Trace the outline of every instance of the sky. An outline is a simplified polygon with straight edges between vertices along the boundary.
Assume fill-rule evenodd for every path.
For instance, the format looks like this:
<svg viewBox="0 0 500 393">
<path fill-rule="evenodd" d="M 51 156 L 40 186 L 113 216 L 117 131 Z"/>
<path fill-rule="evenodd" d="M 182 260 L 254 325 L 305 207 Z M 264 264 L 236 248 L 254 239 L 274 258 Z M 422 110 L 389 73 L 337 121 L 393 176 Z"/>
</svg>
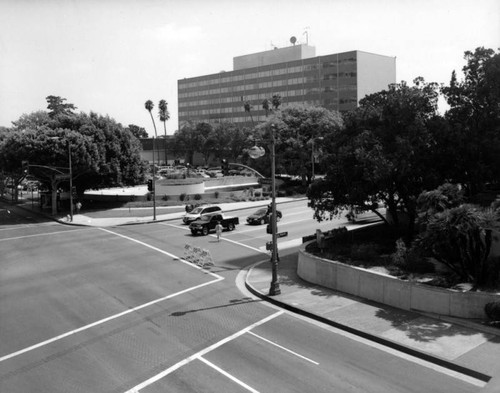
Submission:
<svg viewBox="0 0 500 393">
<path fill-rule="evenodd" d="M 46 96 L 53 95 L 62 97 L 85 113 L 93 112 L 109 116 L 124 126 L 134 124 L 145 128 L 151 137 L 154 133 L 150 116 L 143 104 L 150 99 L 156 104 L 153 110 L 160 131 L 164 129 L 157 118 L 158 100 L 166 99 L 171 118 L 167 123 L 167 133 L 171 135 L 178 129 L 177 102 L 177 80 L 232 70 L 234 57 L 289 46 L 291 37 L 315 47 L 317 56 L 356 50 L 396 57 L 396 80 L 411 82 L 420 75 L 428 82 L 448 84 L 453 70 L 462 78 L 462 69 L 465 64 L 464 52 L 482 46 L 498 51 L 500 44 L 500 0 L 152 0 L 0 0 L 0 126 L 9 127 L 23 114 L 47 109 Z"/>
</svg>

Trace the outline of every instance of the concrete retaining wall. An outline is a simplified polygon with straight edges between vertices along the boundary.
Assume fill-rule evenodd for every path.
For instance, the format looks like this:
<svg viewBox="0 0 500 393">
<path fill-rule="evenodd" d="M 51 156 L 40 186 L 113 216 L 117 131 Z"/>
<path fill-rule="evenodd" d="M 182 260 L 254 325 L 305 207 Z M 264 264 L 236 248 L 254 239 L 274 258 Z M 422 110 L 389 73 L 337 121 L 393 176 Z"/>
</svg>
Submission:
<svg viewBox="0 0 500 393">
<path fill-rule="evenodd" d="M 333 261 L 320 258 L 308 253 L 303 248 L 299 252 L 297 273 L 299 277 L 309 282 L 391 306 L 407 310 L 414 310 L 461 318 L 485 318 L 484 309 L 485 304 L 494 301 L 500 301 L 500 295 L 477 292 L 462 292 L 433 287 L 401 280 L 394 277 Z"/>
</svg>

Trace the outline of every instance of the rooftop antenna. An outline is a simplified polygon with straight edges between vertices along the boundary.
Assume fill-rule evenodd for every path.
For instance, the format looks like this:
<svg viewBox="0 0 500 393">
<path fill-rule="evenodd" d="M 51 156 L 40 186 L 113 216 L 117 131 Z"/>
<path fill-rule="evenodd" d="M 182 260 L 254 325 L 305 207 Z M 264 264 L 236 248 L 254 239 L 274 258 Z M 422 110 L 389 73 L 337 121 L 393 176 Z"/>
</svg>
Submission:
<svg viewBox="0 0 500 393">
<path fill-rule="evenodd" d="M 305 30 L 303 34 L 304 35 L 306 35 L 306 45 L 308 45 L 308 30 L 311 28 L 308 26 L 304 28 Z"/>
</svg>

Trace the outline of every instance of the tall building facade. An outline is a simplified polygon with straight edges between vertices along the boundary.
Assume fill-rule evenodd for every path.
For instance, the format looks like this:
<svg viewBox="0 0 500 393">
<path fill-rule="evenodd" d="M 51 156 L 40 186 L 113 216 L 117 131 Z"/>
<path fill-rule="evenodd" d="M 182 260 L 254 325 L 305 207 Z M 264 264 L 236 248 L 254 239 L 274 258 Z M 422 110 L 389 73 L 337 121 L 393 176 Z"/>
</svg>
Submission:
<svg viewBox="0 0 500 393">
<path fill-rule="evenodd" d="M 293 104 L 308 104 L 325 107 L 332 110 L 345 111 L 354 109 L 365 95 L 387 89 L 390 84 L 396 83 L 396 58 L 359 51 L 352 51 L 322 56 L 315 56 L 315 49 L 311 46 L 302 44 L 233 58 L 233 71 L 225 72 L 178 80 L 179 130 L 187 121 L 200 122 L 205 121 L 210 123 L 229 122 L 242 126 L 251 126 L 265 120 L 266 113 L 262 108 L 262 101 L 278 94 L 282 97 L 282 107 Z M 252 110 L 246 113 L 244 106 L 246 102 L 250 103 Z"/>
</svg>

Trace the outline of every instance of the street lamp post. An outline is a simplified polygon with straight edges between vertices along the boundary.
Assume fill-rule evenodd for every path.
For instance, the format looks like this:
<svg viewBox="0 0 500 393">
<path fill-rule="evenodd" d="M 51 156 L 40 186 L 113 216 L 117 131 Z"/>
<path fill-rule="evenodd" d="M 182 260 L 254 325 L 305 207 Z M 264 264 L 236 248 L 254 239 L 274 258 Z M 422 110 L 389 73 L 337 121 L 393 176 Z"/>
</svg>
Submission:
<svg viewBox="0 0 500 393">
<path fill-rule="evenodd" d="M 272 233 L 272 254 L 271 258 L 272 276 L 272 280 L 270 285 L 269 296 L 279 295 L 281 292 L 279 284 L 277 271 L 278 265 L 278 260 L 277 233 L 276 234 L 277 226 L 276 201 L 276 190 L 275 167 L 275 130 L 276 126 L 272 123 L 271 163 L 271 169 L 272 191 L 272 218 L 271 216 L 272 223 L 271 227 Z"/>
<path fill-rule="evenodd" d="M 276 126 L 272 123 L 271 159 L 271 163 L 272 205 L 271 222 L 272 244 L 271 266 L 272 270 L 272 278 L 269 293 L 270 296 L 279 295 L 281 292 L 277 273 L 279 256 L 278 257 L 277 234 L 276 194 L 275 164 L 275 130 Z M 264 149 L 255 145 L 248 151 L 251 158 L 255 159 L 264 155 Z"/>
<path fill-rule="evenodd" d="M 69 198 L 70 200 L 70 221 L 73 222 L 73 186 L 72 177 L 73 179 L 72 170 L 72 166 L 71 149 L 71 145 L 69 139 L 68 142 L 68 146 L 69 166 L 69 172 L 70 192 Z"/>
</svg>

